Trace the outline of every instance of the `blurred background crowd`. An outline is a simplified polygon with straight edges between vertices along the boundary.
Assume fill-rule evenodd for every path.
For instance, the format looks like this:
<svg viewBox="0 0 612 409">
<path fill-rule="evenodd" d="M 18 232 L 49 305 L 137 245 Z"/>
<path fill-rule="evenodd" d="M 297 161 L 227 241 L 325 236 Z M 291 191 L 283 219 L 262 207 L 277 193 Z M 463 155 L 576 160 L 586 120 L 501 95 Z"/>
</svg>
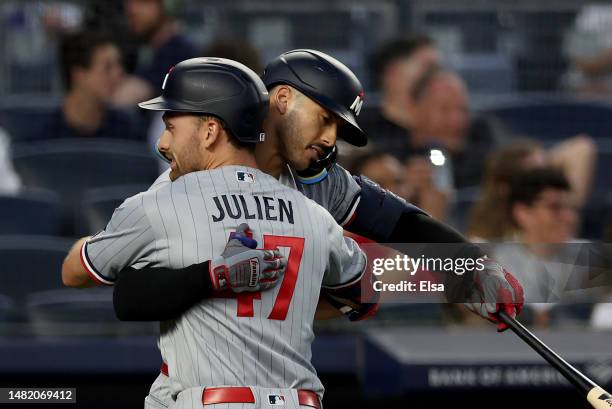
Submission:
<svg viewBox="0 0 612 409">
<path fill-rule="evenodd" d="M 589 291 L 566 303 L 537 294 L 541 287 L 563 292 L 557 272 L 578 243 L 601 243 L 603 266 L 612 225 L 612 4 L 572 1 L 353 0 L 349 1 L 86 0 L 63 1 L 5 0 L 0 3 L 0 248 L 3 262 L 0 286 L 0 335 L 37 336 L 155 334 L 155 325 L 127 325 L 113 321 L 109 289 L 82 292 L 61 289 L 59 266 L 72 238 L 102 230 L 115 207 L 125 198 L 147 188 L 165 166 L 152 152 L 163 127 L 160 117 L 137 110 L 136 103 L 157 95 L 167 70 L 181 60 L 199 56 L 234 58 L 260 73 L 268 60 L 292 48 L 316 48 L 346 63 L 364 83 L 367 97 L 358 120 L 369 135 L 369 146 L 357 149 L 339 142 L 339 163 L 355 174 L 363 174 L 479 242 L 513 242 L 513 246 L 500 246 L 494 255 L 524 282 L 530 303 L 523 319 L 542 328 L 612 328 L 611 294 L 605 290 Z M 434 305 L 383 306 L 378 318 L 367 324 L 412 327 L 471 324 L 471 319 L 458 307 Z M 321 325 L 321 332 L 353 331 L 340 323 Z"/>
</svg>

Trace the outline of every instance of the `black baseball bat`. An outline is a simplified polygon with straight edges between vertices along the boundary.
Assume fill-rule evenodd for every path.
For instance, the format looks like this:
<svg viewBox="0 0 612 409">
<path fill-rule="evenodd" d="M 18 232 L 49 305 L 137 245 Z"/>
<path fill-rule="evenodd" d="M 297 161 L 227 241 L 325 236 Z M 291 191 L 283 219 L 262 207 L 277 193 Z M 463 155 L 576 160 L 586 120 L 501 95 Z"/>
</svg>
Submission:
<svg viewBox="0 0 612 409">
<path fill-rule="evenodd" d="M 503 311 L 497 314 L 503 322 L 518 336 L 564 376 L 587 400 L 595 409 L 608 409 L 612 408 L 612 396 L 602 388 L 562 358 L 539 339 L 517 320 Z"/>
</svg>

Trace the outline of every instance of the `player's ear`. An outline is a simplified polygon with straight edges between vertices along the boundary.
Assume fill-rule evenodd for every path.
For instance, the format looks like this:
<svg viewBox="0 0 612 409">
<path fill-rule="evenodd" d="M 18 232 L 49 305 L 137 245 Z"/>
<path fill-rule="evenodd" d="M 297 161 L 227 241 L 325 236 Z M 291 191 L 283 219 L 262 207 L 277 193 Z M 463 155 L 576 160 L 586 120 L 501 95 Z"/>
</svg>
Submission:
<svg viewBox="0 0 612 409">
<path fill-rule="evenodd" d="M 283 115 L 288 111 L 289 104 L 293 95 L 292 89 L 286 85 L 280 85 L 273 90 L 271 98 L 273 108 L 280 114 Z"/>
<path fill-rule="evenodd" d="M 203 144 L 205 148 L 212 146 L 219 138 L 222 128 L 219 122 L 212 118 L 206 118 L 200 128 L 201 135 L 203 140 Z"/>
</svg>

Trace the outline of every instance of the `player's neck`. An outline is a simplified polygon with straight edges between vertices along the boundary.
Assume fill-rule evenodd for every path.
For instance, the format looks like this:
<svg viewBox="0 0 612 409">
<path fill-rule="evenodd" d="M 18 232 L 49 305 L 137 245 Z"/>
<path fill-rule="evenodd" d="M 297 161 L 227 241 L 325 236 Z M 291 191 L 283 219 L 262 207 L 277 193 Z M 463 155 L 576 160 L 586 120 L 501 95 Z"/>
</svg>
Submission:
<svg viewBox="0 0 612 409">
<path fill-rule="evenodd" d="M 286 161 L 282 155 L 277 135 L 271 130 L 266 127 L 266 138 L 264 142 L 258 144 L 255 153 L 255 158 L 260 170 L 278 179 L 281 176 L 283 169 L 286 165 Z"/>
<path fill-rule="evenodd" d="M 214 155 L 211 159 L 210 163 L 206 166 L 206 170 L 209 170 L 219 168 L 226 166 L 243 166 L 258 169 L 258 166 L 253 153 L 247 150 L 243 149 L 232 149 L 230 153 L 223 155 Z"/>
<path fill-rule="evenodd" d="M 77 90 L 73 90 L 67 94 L 63 104 L 63 111 L 64 117 L 67 123 L 74 128 L 81 130 L 87 133 L 93 133 L 100 127 L 105 115 L 106 108 L 101 104 L 88 96 L 84 93 Z"/>
</svg>

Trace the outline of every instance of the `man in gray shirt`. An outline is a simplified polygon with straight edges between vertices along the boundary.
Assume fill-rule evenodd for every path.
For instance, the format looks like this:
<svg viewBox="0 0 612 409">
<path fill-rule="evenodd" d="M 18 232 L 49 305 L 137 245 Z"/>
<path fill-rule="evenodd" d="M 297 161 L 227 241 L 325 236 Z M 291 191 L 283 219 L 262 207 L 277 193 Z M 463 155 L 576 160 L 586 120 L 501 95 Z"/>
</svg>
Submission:
<svg viewBox="0 0 612 409">
<path fill-rule="evenodd" d="M 312 324 L 322 285 L 331 288 L 360 280 L 366 267 L 365 257 L 353 240 L 343 237 L 342 230 L 327 211 L 294 189 L 283 185 L 275 178 L 257 169 L 253 152 L 256 141 L 263 139 L 257 131 L 267 104 L 267 92 L 258 77 L 244 66 L 227 60 L 202 58 L 184 61 L 176 66 L 166 78 L 162 97 L 145 102 L 141 106 L 165 111 L 166 130 L 162 137 L 166 155 L 173 159 L 168 182 L 126 200 L 115 212 L 106 229 L 70 251 L 62 272 L 66 281 L 89 275 L 97 281 L 111 284 L 126 266 L 179 268 L 209 260 L 211 297 L 190 309 L 179 319 L 162 322 L 159 346 L 167 366 L 173 408 L 226 403 L 254 403 L 258 408 L 283 402 L 285 407 L 296 408 L 305 405 L 319 407 L 324 389 L 311 363 Z M 260 269 L 265 262 L 254 256 L 237 271 L 230 271 L 227 260 L 232 257 L 224 242 L 238 224 L 247 222 L 253 229 L 252 236 L 267 249 L 284 249 L 288 263 L 281 285 L 263 293 L 241 291 L 276 279 L 276 273 L 262 276 Z M 253 125 L 231 121 L 236 118 L 224 112 L 233 108 L 240 116 L 253 115 Z M 242 111 L 235 107 L 237 95 L 249 102 Z M 278 250 L 273 251 L 269 263 L 278 268 Z M 247 234 L 243 223 L 240 230 Z"/>
</svg>

